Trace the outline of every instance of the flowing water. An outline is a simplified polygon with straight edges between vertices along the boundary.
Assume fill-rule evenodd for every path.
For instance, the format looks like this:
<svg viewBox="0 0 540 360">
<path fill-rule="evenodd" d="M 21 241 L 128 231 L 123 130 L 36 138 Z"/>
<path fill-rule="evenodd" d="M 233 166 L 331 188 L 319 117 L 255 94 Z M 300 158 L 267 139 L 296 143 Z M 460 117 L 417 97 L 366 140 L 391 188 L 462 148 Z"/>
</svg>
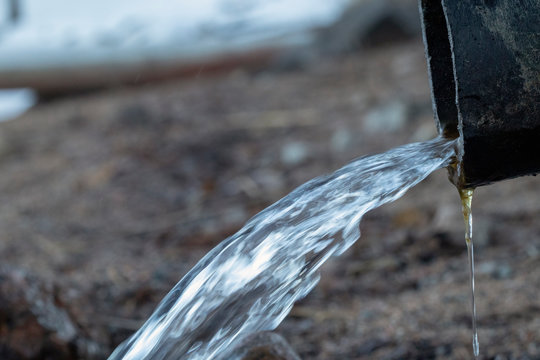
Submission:
<svg viewBox="0 0 540 360">
<path fill-rule="evenodd" d="M 207 254 L 167 295 L 144 325 L 129 339 L 118 347 L 109 359 L 199 359 L 204 360 L 225 358 L 236 342 L 251 334 L 276 328 L 289 312 L 295 301 L 305 296 L 318 283 L 320 266 L 331 256 L 341 254 L 360 237 L 359 223 L 365 212 L 397 199 L 435 170 L 450 164 L 455 154 L 453 141 L 437 138 L 430 141 L 402 146 L 381 154 L 359 158 L 330 175 L 311 180 L 249 220 L 246 225 Z"/>
<path fill-rule="evenodd" d="M 474 259 L 474 248 L 472 240 L 473 227 L 472 224 L 472 212 L 471 207 L 472 203 L 473 189 L 460 189 L 459 191 L 462 203 L 462 207 L 465 224 L 465 238 L 467 246 L 470 276 L 471 296 L 472 327 L 473 335 L 473 352 L 476 359 L 479 355 L 479 345 L 477 329 L 477 316 L 476 312 L 475 289 Z"/>
</svg>

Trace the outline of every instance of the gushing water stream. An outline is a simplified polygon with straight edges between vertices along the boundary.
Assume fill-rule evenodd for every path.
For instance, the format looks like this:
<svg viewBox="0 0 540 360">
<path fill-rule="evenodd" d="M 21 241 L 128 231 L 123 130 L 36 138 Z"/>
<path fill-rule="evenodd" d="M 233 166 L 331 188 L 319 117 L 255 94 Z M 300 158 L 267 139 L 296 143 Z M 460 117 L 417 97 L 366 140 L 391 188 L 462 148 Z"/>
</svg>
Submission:
<svg viewBox="0 0 540 360">
<path fill-rule="evenodd" d="M 381 154 L 359 158 L 330 175 L 311 180 L 249 220 L 245 226 L 211 251 L 171 290 L 144 325 L 129 339 L 118 347 L 109 359 L 153 359 L 195 359 L 204 360 L 225 358 L 235 343 L 247 335 L 276 328 L 289 312 L 295 301 L 307 295 L 319 280 L 318 268 L 331 256 L 341 254 L 360 237 L 359 222 L 366 212 L 398 198 L 434 171 L 449 164 L 455 155 L 454 142 L 439 137 L 430 141 L 402 146 Z"/>
</svg>

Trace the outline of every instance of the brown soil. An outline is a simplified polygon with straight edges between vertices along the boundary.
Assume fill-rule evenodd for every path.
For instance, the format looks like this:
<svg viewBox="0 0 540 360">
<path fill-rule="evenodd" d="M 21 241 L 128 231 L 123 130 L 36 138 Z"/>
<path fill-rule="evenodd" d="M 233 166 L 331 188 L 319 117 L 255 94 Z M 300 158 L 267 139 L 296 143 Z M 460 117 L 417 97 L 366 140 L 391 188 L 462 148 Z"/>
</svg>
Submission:
<svg viewBox="0 0 540 360">
<path fill-rule="evenodd" d="M 41 105 L 15 121 L 0 124 L 0 255 L 3 267 L 24 270 L 40 281 L 54 284 L 54 303 L 67 312 L 83 338 L 91 342 L 94 350 L 74 351 L 73 358 L 103 357 L 142 324 L 162 297 L 207 251 L 241 226 L 251 216 L 312 177 L 332 171 L 359 155 L 378 152 L 398 145 L 435 136 L 423 49 L 420 40 L 340 58 L 322 61 L 291 73 L 268 72 L 248 73 L 240 70 L 218 77 L 199 76 L 193 79 L 143 87 L 120 89 Z M 346 254 L 325 264 L 319 286 L 295 307 L 277 330 L 304 359 L 471 359 L 470 305 L 467 261 L 458 193 L 440 170 L 395 203 L 369 213 L 361 223 L 362 237 Z M 473 202 L 477 264 L 477 303 L 481 359 L 540 359 L 540 201 L 540 180 L 530 177 L 500 183 L 478 189 Z M 0 354 L 6 347 L 9 328 L 0 318 Z M 37 349 L 25 358 L 48 358 Z"/>
</svg>

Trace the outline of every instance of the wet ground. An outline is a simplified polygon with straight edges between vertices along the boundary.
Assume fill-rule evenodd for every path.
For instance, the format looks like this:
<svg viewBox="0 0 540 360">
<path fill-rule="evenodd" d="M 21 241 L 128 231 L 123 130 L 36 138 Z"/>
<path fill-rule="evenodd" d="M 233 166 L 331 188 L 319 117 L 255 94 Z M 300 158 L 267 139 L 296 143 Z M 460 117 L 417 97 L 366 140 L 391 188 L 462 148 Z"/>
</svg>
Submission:
<svg viewBox="0 0 540 360">
<path fill-rule="evenodd" d="M 286 72 L 273 71 L 252 73 L 240 70 L 221 76 L 201 74 L 191 79 L 136 88 L 117 89 L 41 105 L 15 121 L 0 124 L 0 259 L 0 354 L 2 359 L 72 359 L 103 358 L 146 319 L 162 297 L 207 251 L 236 230 L 251 216 L 312 177 L 333 171 L 356 157 L 435 136 L 422 43 L 418 41 L 375 49 L 345 57 L 321 61 Z M 276 331 L 285 337 L 303 359 L 472 359 L 468 269 L 459 196 L 441 169 L 396 202 L 367 214 L 361 225 L 362 237 L 347 253 L 325 265 L 319 286 L 296 306 Z M 540 180 L 529 176 L 477 189 L 473 203 L 477 265 L 477 302 L 481 359 L 540 359 Z"/>
</svg>

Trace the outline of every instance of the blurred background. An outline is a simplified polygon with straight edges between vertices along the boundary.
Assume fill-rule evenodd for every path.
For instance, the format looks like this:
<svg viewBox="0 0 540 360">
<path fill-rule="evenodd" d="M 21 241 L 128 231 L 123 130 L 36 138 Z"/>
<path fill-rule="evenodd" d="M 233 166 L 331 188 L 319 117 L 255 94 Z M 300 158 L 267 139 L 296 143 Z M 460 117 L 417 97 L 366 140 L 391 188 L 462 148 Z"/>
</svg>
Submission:
<svg viewBox="0 0 540 360">
<path fill-rule="evenodd" d="M 311 178 L 335 170 L 356 157 L 436 136 L 416 0 L 266 0 L 132 1 L 0 0 L 0 359 L 105 359 L 115 346 L 140 327 L 163 296 L 209 250 L 241 227 L 250 217 Z M 471 357 L 469 280 L 459 196 L 442 169 L 395 203 L 369 213 L 361 223 L 362 237 L 346 254 L 325 264 L 319 286 L 295 307 L 276 332 L 284 336 L 303 359 L 462 359 Z M 474 201 L 478 315 L 481 359 L 540 359 L 540 223 L 539 180 L 530 176 L 477 189 Z"/>
</svg>

